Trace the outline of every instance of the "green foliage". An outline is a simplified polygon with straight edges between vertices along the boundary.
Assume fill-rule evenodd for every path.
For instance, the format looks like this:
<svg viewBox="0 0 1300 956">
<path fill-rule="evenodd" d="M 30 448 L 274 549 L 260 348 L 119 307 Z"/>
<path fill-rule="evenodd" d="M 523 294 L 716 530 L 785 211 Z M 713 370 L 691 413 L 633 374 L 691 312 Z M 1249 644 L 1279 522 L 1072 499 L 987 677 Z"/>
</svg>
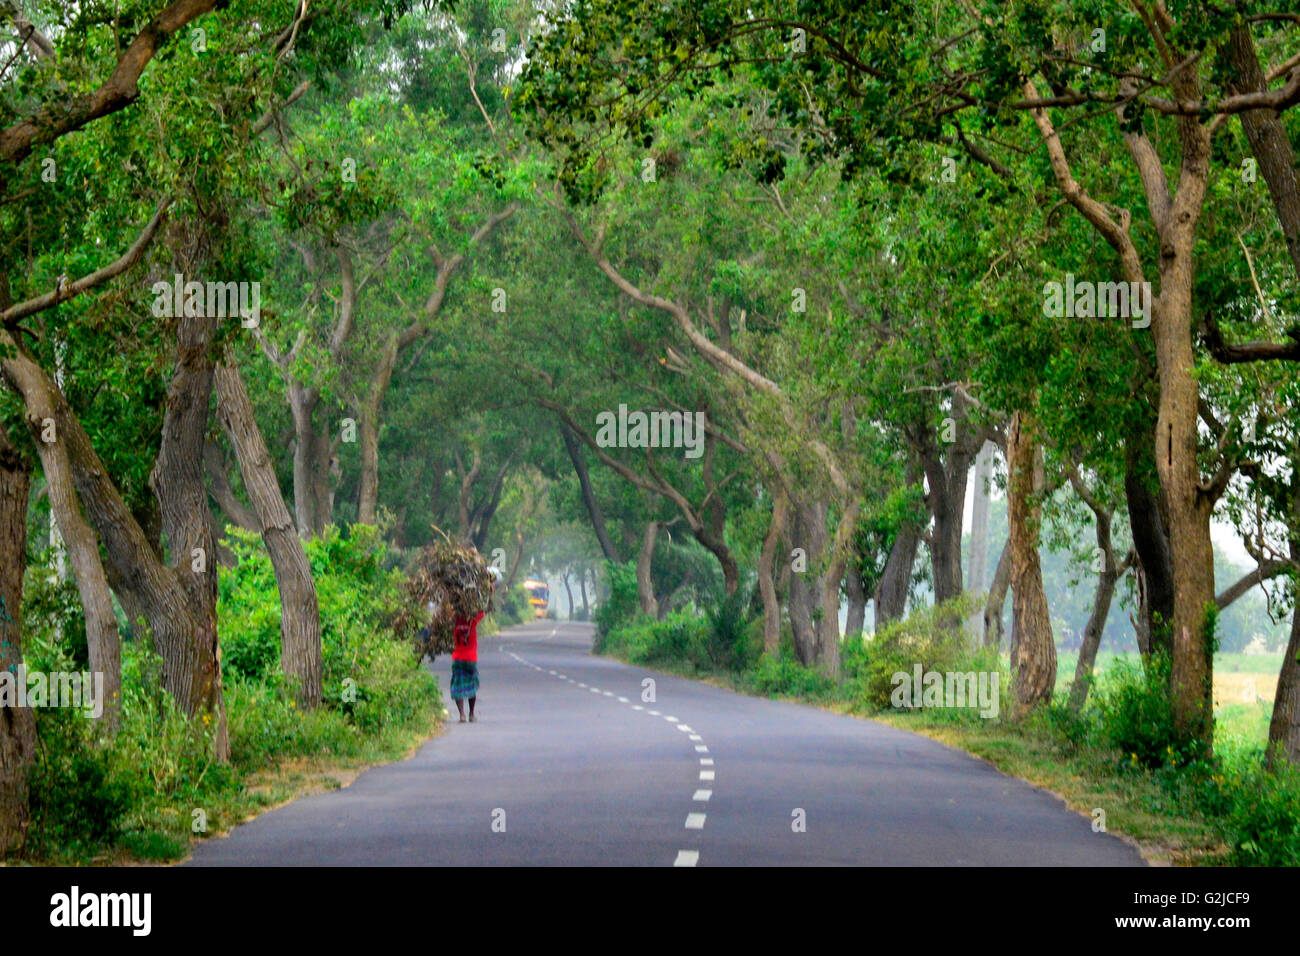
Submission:
<svg viewBox="0 0 1300 956">
<path fill-rule="evenodd" d="M 596 625 L 595 652 L 602 652 L 610 635 L 615 629 L 632 621 L 639 614 L 639 601 L 637 587 L 635 562 L 622 563 L 605 562 L 605 581 L 608 592 L 606 598 L 596 609 L 593 616 Z"/>
<path fill-rule="evenodd" d="M 841 661 L 842 672 L 852 688 L 855 698 L 872 707 L 883 709 L 890 706 L 890 696 L 894 686 L 892 678 L 896 672 L 912 673 L 917 664 L 924 671 L 966 671 L 969 654 L 967 639 L 960 622 L 970 615 L 978 604 L 975 596 L 967 594 L 943 604 L 916 610 L 903 619 L 889 623 L 869 641 L 851 649 L 846 648 Z"/>
<path fill-rule="evenodd" d="M 1148 769 L 1184 763 L 1190 755 L 1184 737 L 1176 730 L 1168 689 L 1171 662 L 1166 654 L 1155 654 L 1148 658 L 1146 665 L 1123 659 L 1116 662 L 1103 676 L 1092 702 L 1099 715 L 1102 739 L 1120 753 L 1122 761 L 1129 765 Z"/>
<path fill-rule="evenodd" d="M 1231 850 L 1230 863 L 1234 865 L 1277 866 L 1300 866 L 1300 769 L 1284 763 L 1272 772 L 1263 766 L 1262 756 L 1256 753 L 1224 762 L 1216 773 L 1211 774 L 1207 786 L 1210 792 L 1207 802 L 1221 814 L 1223 832 Z"/>
<path fill-rule="evenodd" d="M 784 696 L 800 698 L 823 699 L 831 696 L 835 688 L 834 682 L 822 670 L 802 666 L 787 650 L 776 654 L 763 654 L 752 669 L 743 675 L 742 685 L 751 692 L 768 696 Z"/>
</svg>

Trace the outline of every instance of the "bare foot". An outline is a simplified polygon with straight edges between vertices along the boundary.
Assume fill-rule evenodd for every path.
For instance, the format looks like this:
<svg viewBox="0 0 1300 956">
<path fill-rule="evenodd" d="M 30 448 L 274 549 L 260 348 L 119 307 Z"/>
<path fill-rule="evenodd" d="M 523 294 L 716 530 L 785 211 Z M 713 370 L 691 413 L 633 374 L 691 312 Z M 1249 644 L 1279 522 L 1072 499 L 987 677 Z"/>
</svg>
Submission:
<svg viewBox="0 0 1300 956">
<path fill-rule="evenodd" d="M 472 712 L 469 717 L 469 722 L 476 722 L 476 715 Z"/>
<path fill-rule="evenodd" d="M 459 723 L 463 723 L 467 722 L 465 715 L 461 715 L 459 719 Z"/>
</svg>

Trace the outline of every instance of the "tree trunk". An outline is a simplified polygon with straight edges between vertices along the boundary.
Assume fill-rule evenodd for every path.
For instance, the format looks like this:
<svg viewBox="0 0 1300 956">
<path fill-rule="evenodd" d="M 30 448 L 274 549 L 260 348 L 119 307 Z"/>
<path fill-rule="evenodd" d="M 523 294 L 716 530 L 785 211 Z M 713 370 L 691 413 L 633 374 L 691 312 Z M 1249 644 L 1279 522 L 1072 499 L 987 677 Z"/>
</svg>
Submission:
<svg viewBox="0 0 1300 956">
<path fill-rule="evenodd" d="M 641 546 L 638 553 L 636 572 L 638 596 L 641 612 L 649 617 L 657 617 L 658 608 L 653 588 L 652 569 L 653 554 L 660 523 L 652 520 L 646 526 Z"/>
<path fill-rule="evenodd" d="M 1153 427 L 1146 435 L 1134 433 L 1126 441 L 1125 495 L 1134 547 L 1140 575 L 1142 600 L 1140 637 L 1144 635 L 1147 640 L 1138 642 L 1142 652 L 1146 656 L 1156 650 L 1171 651 L 1170 626 L 1173 617 L 1174 595 L 1173 568 L 1168 536 L 1158 494 L 1152 487 L 1157 478 L 1153 455 L 1154 433 Z"/>
<path fill-rule="evenodd" d="M 100 555 L 97 537 L 82 515 L 73 483 L 67 450 L 58 437 L 52 443 L 42 440 L 42 423 L 47 419 L 55 420 L 54 407 L 37 402 L 27 407 L 29 426 L 42 463 L 52 513 L 55 517 L 74 575 L 85 618 L 90 673 L 103 675 L 103 708 L 101 720 L 105 727 L 115 731 L 120 715 L 121 691 L 121 645 L 111 593 Z"/>
<path fill-rule="evenodd" d="M 888 556 L 875 599 L 874 629 L 878 631 L 892 621 L 901 619 L 905 615 L 912 574 L 920 541 L 920 530 L 910 522 L 904 522 L 899 528 Z"/>
<path fill-rule="evenodd" d="M 773 512 L 761 549 L 757 572 L 759 589 L 762 601 L 764 621 L 764 650 L 768 653 L 776 653 L 779 647 L 781 631 L 781 606 L 778 598 L 775 575 L 776 557 L 788 515 L 789 498 L 784 489 L 778 487 L 773 490 Z"/>
<path fill-rule="evenodd" d="M 828 566 L 821 580 L 821 616 L 818 629 L 818 641 L 819 663 L 825 673 L 834 680 L 838 680 L 840 673 L 840 636 L 839 623 L 840 589 L 850 554 L 850 542 L 855 532 L 860 508 L 860 501 L 854 500 L 840 517 L 835 535 L 826 558 Z M 823 522 L 828 509 L 823 506 L 822 517 Z"/>
<path fill-rule="evenodd" d="M 1121 570 L 1116 564 L 1111 539 L 1111 515 L 1103 511 L 1095 512 L 1096 537 L 1103 565 L 1098 578 L 1091 613 L 1084 630 L 1075 672 L 1070 691 L 1069 706 L 1076 711 L 1083 707 L 1091 688 L 1096 658 L 1116 586 Z"/>
<path fill-rule="evenodd" d="M 563 581 L 567 597 L 568 613 L 568 620 L 574 620 L 574 604 L 570 584 L 570 573 L 567 568 L 563 574 Z"/>
<path fill-rule="evenodd" d="M 1188 741 L 1196 741 L 1204 755 L 1212 751 L 1213 720 L 1212 703 L 1213 654 L 1206 609 L 1214 603 L 1213 549 L 1209 526 L 1214 503 L 1202 491 L 1197 456 L 1199 395 L 1192 338 L 1192 250 L 1195 216 L 1189 213 L 1171 237 L 1162 237 L 1161 292 L 1153 307 L 1160 394 L 1155 450 L 1156 464 L 1169 510 L 1169 546 L 1172 559 L 1174 590 L 1172 641 L 1171 695 L 1175 726 Z M 1205 155 L 1195 155 L 1184 161 L 1183 183 L 1178 191 L 1204 189 Z"/>
<path fill-rule="evenodd" d="M 1300 768 L 1300 578 L 1293 582 L 1294 605 L 1289 641 L 1282 662 L 1269 729 L 1267 760 L 1270 766 L 1276 766 L 1281 761 L 1287 761 Z M 1300 523 L 1300 455 L 1291 460 L 1291 529 L 1290 554 L 1293 561 L 1300 567 L 1300 532 L 1296 531 Z"/>
<path fill-rule="evenodd" d="M 4 428 L 0 424 L 0 670 L 15 670 L 22 665 L 22 604 L 27 542 L 27 519 L 31 470 L 31 463 L 9 440 Z M 37 746 L 33 714 L 29 707 L 0 707 L 0 857 L 22 847 L 28 824 L 28 772 L 35 758 Z"/>
<path fill-rule="evenodd" d="M 847 639 L 851 635 L 861 636 L 864 630 L 867 595 L 860 571 L 855 562 L 849 562 L 844 579 L 847 598 L 847 611 L 844 635 Z"/>
<path fill-rule="evenodd" d="M 1050 699 L 1055 682 L 1057 663 L 1049 610 L 1043 586 L 1039 554 L 1040 508 L 1036 495 L 1040 465 L 1036 421 L 1029 413 L 1017 412 L 1008 427 L 1007 447 L 1008 461 L 1008 517 L 1013 597 L 1012 675 L 1015 691 L 1015 716 L 1022 716 L 1035 706 Z"/>
<path fill-rule="evenodd" d="M 617 552 L 608 534 L 603 515 L 595 498 L 590 479 L 589 470 L 578 441 L 571 429 L 561 421 L 559 427 L 567 451 L 579 481 L 582 497 L 597 540 L 606 559 L 618 563 Z"/>
<path fill-rule="evenodd" d="M 1245 110 L 1237 115 L 1269 191 L 1296 275 L 1300 278 L 1300 184 L 1297 179 L 1296 158 L 1289 138 L 1277 112 L 1272 109 Z M 1228 91 L 1235 94 L 1265 92 L 1268 87 L 1247 24 L 1240 23 L 1235 26 L 1223 51 L 1230 66 L 1225 78 Z"/>
<path fill-rule="evenodd" d="M 985 442 L 976 458 L 972 514 L 970 570 L 968 586 L 979 593 L 986 589 L 989 520 L 991 495 L 991 484 L 993 476 L 993 454 L 995 447 L 991 442 Z"/>
<path fill-rule="evenodd" d="M 238 457 L 243 480 L 262 530 L 262 536 L 273 566 L 281 602 L 281 665 L 286 678 L 297 685 L 299 703 L 309 708 L 320 704 L 322 692 L 322 664 L 321 633 L 318 598 L 307 557 L 280 490 L 274 466 L 255 419 L 252 406 L 237 365 L 228 364 L 217 367 L 216 378 L 218 417 Z"/>
<path fill-rule="evenodd" d="M 320 434 L 315 419 L 315 414 L 319 401 L 318 392 L 291 381 L 288 389 L 295 434 L 293 458 L 293 478 L 295 511 L 299 532 L 304 537 L 313 537 L 320 534 L 329 521 L 326 511 L 326 503 L 320 496 L 320 472 L 328 470 L 328 457 L 322 452 L 327 446 L 324 436 Z"/>
<path fill-rule="evenodd" d="M 580 569 L 579 576 L 580 592 L 582 600 L 582 610 L 583 608 L 582 620 L 586 621 L 590 620 L 590 611 L 588 599 L 587 582 L 587 570 L 585 566 Z"/>
<path fill-rule="evenodd" d="M 995 650 L 1000 649 L 1004 633 L 1003 610 L 1011 578 L 1011 549 L 1009 539 L 1003 546 L 990 587 L 983 614 L 984 646 Z"/>
<path fill-rule="evenodd" d="M 795 500 L 792 505 L 791 541 L 805 552 L 806 570 L 792 570 L 790 584 L 789 611 L 796 655 L 801 664 L 810 666 L 817 663 L 822 647 L 817 611 L 824 613 L 824 596 L 821 579 L 828 569 L 820 567 L 826 547 L 826 517 L 827 507 L 824 502 Z M 838 619 L 834 625 L 838 632 Z"/>
<path fill-rule="evenodd" d="M 214 317 L 183 317 L 178 322 L 175 365 L 165 401 L 160 450 L 149 480 L 161 512 L 163 535 L 177 580 L 187 596 L 193 625 L 189 637 L 174 641 L 164 634 L 165 658 L 179 665 L 174 673 L 175 684 L 194 707 L 217 715 L 217 748 L 223 760 L 228 756 L 227 727 L 222 699 L 219 642 L 216 611 L 218 565 L 203 465 L 203 455 L 213 393 L 215 361 L 211 349 L 218 319 Z"/>
<path fill-rule="evenodd" d="M 399 341 L 397 335 L 390 335 L 386 341 L 370 385 L 370 390 L 362 402 L 360 426 L 361 461 L 360 487 L 358 501 L 358 521 L 363 524 L 375 525 L 377 518 L 379 483 L 379 438 L 380 418 L 384 399 L 391 382 L 399 351 Z"/>
</svg>

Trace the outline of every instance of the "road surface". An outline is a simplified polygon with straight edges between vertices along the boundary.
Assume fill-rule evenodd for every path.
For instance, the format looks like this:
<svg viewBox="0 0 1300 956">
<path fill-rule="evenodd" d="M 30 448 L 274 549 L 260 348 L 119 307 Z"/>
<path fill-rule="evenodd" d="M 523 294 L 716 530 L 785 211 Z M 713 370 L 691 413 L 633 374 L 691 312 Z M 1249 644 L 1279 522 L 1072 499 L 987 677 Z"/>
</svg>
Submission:
<svg viewBox="0 0 1300 956">
<path fill-rule="evenodd" d="M 480 640 L 481 718 L 471 725 L 454 722 L 410 759 L 370 770 L 339 791 L 299 799 L 197 846 L 189 865 L 903 865 L 1143 865 L 1138 851 L 1108 834 L 1092 832 L 1090 818 L 1070 811 L 1056 798 L 955 749 L 881 724 L 795 704 L 754 698 L 590 655 L 591 626 L 541 620 Z M 451 662 L 440 658 L 435 668 L 445 695 Z"/>
</svg>

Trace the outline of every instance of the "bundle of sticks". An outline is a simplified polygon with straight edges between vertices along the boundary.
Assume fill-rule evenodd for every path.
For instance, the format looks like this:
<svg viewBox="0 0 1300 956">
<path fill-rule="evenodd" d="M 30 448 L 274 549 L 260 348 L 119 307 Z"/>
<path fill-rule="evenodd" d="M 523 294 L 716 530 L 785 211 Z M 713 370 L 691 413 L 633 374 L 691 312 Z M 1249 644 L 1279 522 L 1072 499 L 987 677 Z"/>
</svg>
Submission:
<svg viewBox="0 0 1300 956">
<path fill-rule="evenodd" d="M 439 529 L 435 528 L 441 538 L 420 550 L 407 587 L 412 607 L 427 616 L 427 622 L 418 632 L 416 649 L 419 656 L 434 658 L 440 653 L 450 653 L 454 647 L 454 627 L 457 620 L 472 621 L 481 612 L 492 611 L 494 577 L 487 563 L 472 545 L 459 545 Z"/>
</svg>

